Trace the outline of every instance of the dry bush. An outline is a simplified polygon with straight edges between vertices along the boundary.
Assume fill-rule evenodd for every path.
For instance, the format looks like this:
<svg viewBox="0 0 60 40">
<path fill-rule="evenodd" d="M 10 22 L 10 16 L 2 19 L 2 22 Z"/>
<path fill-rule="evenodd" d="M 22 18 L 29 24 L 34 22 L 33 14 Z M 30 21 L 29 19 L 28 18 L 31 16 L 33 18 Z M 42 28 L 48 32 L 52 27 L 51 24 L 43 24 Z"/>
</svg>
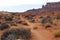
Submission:
<svg viewBox="0 0 60 40">
<path fill-rule="evenodd" d="M 3 16 L 3 14 L 0 14 L 0 18 L 4 17 Z"/>
<path fill-rule="evenodd" d="M 45 18 L 43 16 L 39 16 L 39 19 Z"/>
<path fill-rule="evenodd" d="M 33 29 L 37 29 L 39 27 L 33 27 Z"/>
<path fill-rule="evenodd" d="M 19 30 L 19 34 L 22 39 L 29 39 L 31 37 L 31 33 L 30 29 L 26 30 L 28 29 L 20 28 Z"/>
<path fill-rule="evenodd" d="M 43 28 L 47 28 L 51 27 L 51 24 L 50 23 L 45 23 L 47 24 L 41 24 L 45 27 Z"/>
<path fill-rule="evenodd" d="M 55 19 L 60 19 L 60 15 L 59 15 L 55 17 L 57 18 Z"/>
<path fill-rule="evenodd" d="M 36 22 L 34 21 L 36 20 L 33 19 L 29 20 L 29 22 Z"/>
<path fill-rule="evenodd" d="M 13 40 L 22 39 L 26 40 L 30 39 L 31 35 L 31 31 L 24 28 L 20 28 L 18 29 L 12 29 L 4 32 L 2 36 L 1 35 L 1 40 Z"/>
<path fill-rule="evenodd" d="M 1 23 L 0 26 L 0 30 L 3 30 L 10 27 L 9 26 L 8 24 L 4 22 L 5 23 Z"/>
<path fill-rule="evenodd" d="M 22 20 L 16 20 L 18 21 L 14 21 L 19 24 L 20 23 L 22 23 Z"/>
<path fill-rule="evenodd" d="M 55 38 L 56 37 L 60 37 L 60 30 L 55 30 L 54 33 Z"/>
<path fill-rule="evenodd" d="M 52 25 L 53 22 L 51 17 L 50 16 L 46 16 L 48 17 L 42 19 L 41 23 L 43 24 L 47 23 L 51 23 Z"/>
<path fill-rule="evenodd" d="M 51 26 L 53 23 L 53 21 L 51 17 L 50 16 L 46 16 L 48 17 L 42 19 L 41 22 L 44 27 L 45 25 L 45 28 L 51 27 Z"/>
<path fill-rule="evenodd" d="M 8 16 L 8 15 L 4 17 L 5 19 L 5 21 L 12 21 L 13 20 L 13 16 Z"/>
<path fill-rule="evenodd" d="M 28 15 L 24 17 L 26 18 L 30 21 L 28 22 L 35 22 L 35 19 L 33 17 L 36 15 Z"/>
<path fill-rule="evenodd" d="M 17 26 L 17 23 L 14 21 L 7 21 L 7 23 L 11 26 Z"/>
<path fill-rule="evenodd" d="M 26 25 L 27 27 L 28 24 L 24 21 L 23 20 L 21 24 Z"/>
</svg>

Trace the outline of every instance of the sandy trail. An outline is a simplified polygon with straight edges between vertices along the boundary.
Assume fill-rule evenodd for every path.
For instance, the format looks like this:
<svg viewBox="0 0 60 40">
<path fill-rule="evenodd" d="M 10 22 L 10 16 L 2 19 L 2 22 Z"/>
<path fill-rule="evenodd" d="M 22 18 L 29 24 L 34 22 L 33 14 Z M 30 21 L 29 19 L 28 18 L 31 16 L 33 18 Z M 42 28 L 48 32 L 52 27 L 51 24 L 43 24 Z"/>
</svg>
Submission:
<svg viewBox="0 0 60 40">
<path fill-rule="evenodd" d="M 51 33 L 50 33 L 46 30 L 39 30 L 41 31 L 36 30 L 32 30 L 32 34 L 33 34 L 32 40 L 53 40 L 53 37 Z"/>
<path fill-rule="evenodd" d="M 39 29 L 35 30 L 32 28 L 37 24 L 31 23 L 27 20 L 28 19 L 22 18 L 21 19 L 26 21 L 31 29 L 32 33 L 32 37 L 31 40 L 53 40 L 53 36 L 52 35 L 49 31 L 44 29 L 43 31 L 43 29 Z"/>
</svg>

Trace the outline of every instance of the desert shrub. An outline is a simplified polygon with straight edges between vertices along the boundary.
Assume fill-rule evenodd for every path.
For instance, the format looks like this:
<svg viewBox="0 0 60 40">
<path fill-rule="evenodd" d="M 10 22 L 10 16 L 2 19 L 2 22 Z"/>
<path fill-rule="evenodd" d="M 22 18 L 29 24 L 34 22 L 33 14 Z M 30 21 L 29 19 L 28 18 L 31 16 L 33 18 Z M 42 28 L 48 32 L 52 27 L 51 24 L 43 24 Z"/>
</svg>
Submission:
<svg viewBox="0 0 60 40">
<path fill-rule="evenodd" d="M 57 24 L 55 23 L 52 25 L 57 26 Z"/>
<path fill-rule="evenodd" d="M 4 17 L 2 16 L 4 15 L 0 14 L 0 18 Z"/>
<path fill-rule="evenodd" d="M 20 28 L 19 30 L 19 34 L 22 39 L 29 39 L 31 36 L 31 31 L 23 28 Z"/>
<path fill-rule="evenodd" d="M 35 17 L 33 16 L 37 16 L 34 14 L 30 14 L 30 16 Z"/>
<path fill-rule="evenodd" d="M 11 15 L 16 15 L 16 13 L 11 13 Z"/>
<path fill-rule="evenodd" d="M 24 25 L 29 25 L 24 21 L 22 21 L 23 26 Z"/>
<path fill-rule="evenodd" d="M 33 17 L 37 15 L 34 14 L 30 14 L 28 15 L 24 16 L 26 17 Z"/>
<path fill-rule="evenodd" d="M 18 28 L 20 29 L 12 29 L 4 32 L 2 36 L 1 35 L 1 40 L 11 40 L 22 39 L 26 40 L 30 38 L 31 36 L 31 32 L 30 31 L 23 28 Z"/>
<path fill-rule="evenodd" d="M 39 16 L 39 19 L 45 18 L 43 16 Z"/>
<path fill-rule="evenodd" d="M 43 27 L 47 28 L 51 27 L 51 24 L 49 23 L 47 23 L 43 25 L 45 26 Z"/>
<path fill-rule="evenodd" d="M 14 23 L 9 24 L 12 26 L 17 26 L 17 23 L 14 22 Z"/>
<path fill-rule="evenodd" d="M 39 27 L 33 27 L 33 29 L 37 29 Z"/>
<path fill-rule="evenodd" d="M 11 16 L 15 17 L 16 16 L 17 17 L 21 15 L 17 13 L 11 13 Z"/>
<path fill-rule="evenodd" d="M 35 22 L 35 18 L 34 20 L 33 15 L 28 15 L 24 17 L 26 18 L 31 22 Z"/>
<path fill-rule="evenodd" d="M 10 27 L 9 26 L 7 23 L 1 23 L 0 26 L 0 30 L 3 30 Z"/>
<path fill-rule="evenodd" d="M 14 21 L 17 23 L 22 23 L 22 20 L 16 20 L 18 21 Z"/>
<path fill-rule="evenodd" d="M 55 30 L 54 33 L 55 38 L 56 37 L 60 37 L 60 30 Z"/>
<path fill-rule="evenodd" d="M 26 15 L 25 18 L 29 19 L 33 19 L 34 18 L 30 15 Z"/>
<path fill-rule="evenodd" d="M 5 20 L 8 21 L 12 21 L 13 20 L 13 16 L 5 16 Z"/>
<path fill-rule="evenodd" d="M 15 34 L 16 36 L 16 30 L 14 29 L 11 30 L 5 31 L 1 37 L 1 40 L 15 40 L 16 38 Z"/>
<path fill-rule="evenodd" d="M 46 16 L 48 17 L 42 19 L 41 23 L 44 24 L 48 23 L 52 24 L 53 22 L 51 17 L 50 16 Z"/>
<path fill-rule="evenodd" d="M 29 22 L 35 22 L 35 20 L 34 19 L 30 19 Z"/>
<path fill-rule="evenodd" d="M 26 28 L 26 30 L 31 31 L 31 28 Z"/>
<path fill-rule="evenodd" d="M 56 13 L 52 12 L 53 15 Z"/>
<path fill-rule="evenodd" d="M 8 21 L 7 23 L 11 26 L 17 26 L 17 23 L 14 21 Z"/>
<path fill-rule="evenodd" d="M 2 23 L 1 21 L 0 24 Z"/>
<path fill-rule="evenodd" d="M 60 19 L 60 15 L 59 15 L 55 17 L 57 18 L 55 19 Z"/>
</svg>

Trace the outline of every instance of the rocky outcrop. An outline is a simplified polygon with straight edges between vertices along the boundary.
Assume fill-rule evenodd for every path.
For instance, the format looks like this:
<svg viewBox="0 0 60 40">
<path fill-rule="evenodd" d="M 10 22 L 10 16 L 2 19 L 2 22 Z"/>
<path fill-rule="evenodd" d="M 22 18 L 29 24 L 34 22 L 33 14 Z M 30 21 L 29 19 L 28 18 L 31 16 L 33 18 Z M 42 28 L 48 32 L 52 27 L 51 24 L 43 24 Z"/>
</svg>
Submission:
<svg viewBox="0 0 60 40">
<path fill-rule="evenodd" d="M 60 11 L 60 2 L 49 2 L 51 3 L 47 3 L 47 4 L 42 6 L 42 10 L 54 11 Z"/>
<path fill-rule="evenodd" d="M 42 6 L 42 8 L 36 9 L 32 9 L 25 12 L 32 13 L 38 13 L 42 11 L 50 11 L 48 12 L 55 11 L 60 11 L 60 2 L 48 2 L 47 4 Z"/>
</svg>

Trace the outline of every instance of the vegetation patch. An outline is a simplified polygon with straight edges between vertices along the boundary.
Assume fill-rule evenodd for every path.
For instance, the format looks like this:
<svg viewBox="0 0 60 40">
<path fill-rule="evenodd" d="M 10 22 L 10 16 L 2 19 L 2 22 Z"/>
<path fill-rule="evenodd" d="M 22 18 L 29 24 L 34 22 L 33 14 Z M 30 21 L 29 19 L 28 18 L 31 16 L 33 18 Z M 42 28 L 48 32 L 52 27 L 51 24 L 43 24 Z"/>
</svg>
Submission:
<svg viewBox="0 0 60 40">
<path fill-rule="evenodd" d="M 0 30 L 3 30 L 10 27 L 9 26 L 7 23 L 1 23 L 0 26 Z"/>
<path fill-rule="evenodd" d="M 12 29 L 4 32 L 2 36 L 1 35 L 1 40 L 13 40 L 22 39 L 27 40 L 31 38 L 31 31 L 24 28 L 21 28 L 17 29 Z"/>
<path fill-rule="evenodd" d="M 13 20 L 13 16 L 5 16 L 5 20 L 8 21 L 12 21 Z"/>
<path fill-rule="evenodd" d="M 51 17 L 50 16 L 46 16 L 48 17 L 42 19 L 41 23 L 43 24 L 47 23 L 51 23 L 52 25 L 53 22 Z"/>
<path fill-rule="evenodd" d="M 55 17 L 57 18 L 55 19 L 60 19 L 60 15 L 59 15 Z"/>
<path fill-rule="evenodd" d="M 18 23 L 18 24 L 23 22 L 21 21 L 23 20 L 17 20 L 16 23 Z"/>
<path fill-rule="evenodd" d="M 45 26 L 45 28 L 47 28 L 51 27 L 51 24 L 47 23 L 43 26 Z"/>
<path fill-rule="evenodd" d="M 24 21 L 22 21 L 22 24 L 27 26 L 28 24 Z"/>
<path fill-rule="evenodd" d="M 17 26 L 17 23 L 14 21 L 7 21 L 7 23 L 11 26 Z"/>
<path fill-rule="evenodd" d="M 55 38 L 56 37 L 60 37 L 60 30 L 55 30 L 54 33 Z"/>
<path fill-rule="evenodd" d="M 48 17 L 42 19 L 41 22 L 43 26 L 44 24 L 45 28 L 51 27 L 51 26 L 53 23 L 53 21 L 51 17 L 50 16 L 46 16 Z"/>
<path fill-rule="evenodd" d="M 33 27 L 33 29 L 37 29 L 39 27 Z"/>
</svg>

